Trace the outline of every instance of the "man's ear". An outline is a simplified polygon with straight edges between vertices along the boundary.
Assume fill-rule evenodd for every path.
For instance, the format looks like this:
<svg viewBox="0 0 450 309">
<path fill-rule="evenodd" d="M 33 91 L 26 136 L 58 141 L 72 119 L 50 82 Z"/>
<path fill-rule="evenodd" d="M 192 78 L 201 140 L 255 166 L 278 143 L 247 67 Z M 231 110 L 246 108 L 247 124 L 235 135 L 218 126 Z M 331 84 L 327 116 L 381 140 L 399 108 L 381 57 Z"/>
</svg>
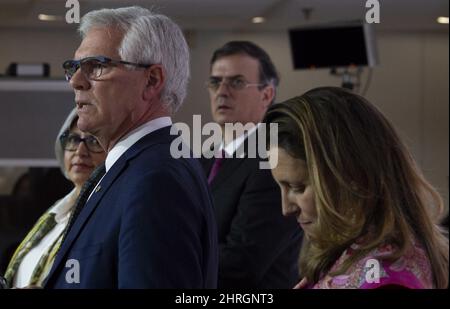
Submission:
<svg viewBox="0 0 450 309">
<path fill-rule="evenodd" d="M 275 89 L 273 85 L 272 84 L 268 84 L 262 91 L 262 98 L 263 104 L 265 108 L 268 108 L 272 102 L 275 96 Z"/>
<path fill-rule="evenodd" d="M 163 68 L 159 65 L 153 65 L 145 71 L 147 71 L 146 77 L 147 79 L 146 84 L 143 95 L 144 95 L 144 99 L 147 100 L 159 94 L 164 86 L 165 82 L 165 74 Z"/>
</svg>

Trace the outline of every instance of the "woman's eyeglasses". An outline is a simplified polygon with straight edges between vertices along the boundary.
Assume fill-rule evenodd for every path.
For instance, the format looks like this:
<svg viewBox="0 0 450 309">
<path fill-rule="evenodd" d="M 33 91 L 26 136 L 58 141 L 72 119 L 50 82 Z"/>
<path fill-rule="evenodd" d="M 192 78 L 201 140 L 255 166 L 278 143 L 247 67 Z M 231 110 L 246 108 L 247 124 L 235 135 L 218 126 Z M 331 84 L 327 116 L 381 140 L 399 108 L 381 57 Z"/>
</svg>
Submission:
<svg viewBox="0 0 450 309">
<path fill-rule="evenodd" d="M 142 64 L 119 60 L 115 60 L 102 56 L 91 56 L 93 57 L 88 57 L 78 60 L 66 60 L 62 65 L 65 71 L 66 80 L 69 81 L 80 67 L 81 71 L 87 79 L 91 80 L 95 80 L 101 77 L 105 69 L 109 67 L 114 66 L 121 64 L 144 68 L 148 68 L 153 64 Z"/>
<path fill-rule="evenodd" d="M 60 138 L 61 143 L 64 150 L 69 151 L 76 151 L 78 148 L 81 142 L 85 142 L 84 143 L 89 152 L 96 153 L 100 153 L 104 152 L 104 150 L 99 143 L 97 139 L 93 136 L 88 136 L 84 138 L 77 134 L 73 133 L 65 132 L 67 133 L 62 134 Z"/>
</svg>

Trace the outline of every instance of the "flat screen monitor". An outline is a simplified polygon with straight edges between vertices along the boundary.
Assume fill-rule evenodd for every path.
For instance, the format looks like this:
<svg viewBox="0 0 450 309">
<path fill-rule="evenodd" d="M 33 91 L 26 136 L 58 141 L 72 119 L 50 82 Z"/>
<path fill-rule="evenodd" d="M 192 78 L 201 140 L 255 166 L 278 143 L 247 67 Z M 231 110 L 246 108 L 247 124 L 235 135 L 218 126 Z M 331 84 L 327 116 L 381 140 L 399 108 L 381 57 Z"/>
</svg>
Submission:
<svg viewBox="0 0 450 309">
<path fill-rule="evenodd" d="M 289 35 L 294 69 L 326 68 L 356 66 L 375 66 L 378 62 L 375 41 L 372 25 L 364 23 L 352 23 L 343 25 L 331 25 L 299 28 L 289 30 Z"/>
</svg>

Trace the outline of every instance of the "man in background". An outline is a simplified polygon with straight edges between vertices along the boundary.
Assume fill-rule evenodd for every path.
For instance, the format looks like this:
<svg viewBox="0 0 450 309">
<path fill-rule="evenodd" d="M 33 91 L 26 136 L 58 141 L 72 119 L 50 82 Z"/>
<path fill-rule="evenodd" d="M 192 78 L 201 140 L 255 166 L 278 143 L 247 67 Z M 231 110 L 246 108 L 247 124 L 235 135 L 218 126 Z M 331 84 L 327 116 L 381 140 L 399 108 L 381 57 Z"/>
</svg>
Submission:
<svg viewBox="0 0 450 309">
<path fill-rule="evenodd" d="M 273 103 L 279 79 L 275 68 L 268 54 L 258 46 L 249 41 L 231 41 L 215 51 L 210 62 L 210 75 L 207 85 L 209 89 L 212 117 L 222 128 L 223 141 L 220 150 L 225 158 L 202 159 L 213 196 L 215 213 L 218 225 L 219 245 L 219 276 L 218 287 L 223 288 L 245 287 L 250 288 L 292 288 L 298 280 L 297 262 L 301 238 L 298 226 L 293 218 L 283 218 L 281 208 L 281 193 L 273 179 L 269 170 L 259 168 L 260 157 L 250 158 L 247 152 L 249 136 L 257 133 L 258 128 L 257 124 L 261 121 L 268 107 Z M 224 123 L 239 124 L 254 124 L 252 128 L 238 136 L 226 127 Z"/>
</svg>

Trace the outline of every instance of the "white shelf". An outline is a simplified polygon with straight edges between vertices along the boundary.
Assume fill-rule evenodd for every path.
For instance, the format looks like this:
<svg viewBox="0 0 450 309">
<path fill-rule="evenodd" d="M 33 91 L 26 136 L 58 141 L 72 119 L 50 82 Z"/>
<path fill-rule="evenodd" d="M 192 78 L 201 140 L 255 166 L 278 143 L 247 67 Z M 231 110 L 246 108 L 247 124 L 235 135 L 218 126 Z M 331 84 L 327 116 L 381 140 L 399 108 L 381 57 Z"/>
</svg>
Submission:
<svg viewBox="0 0 450 309">
<path fill-rule="evenodd" d="M 72 92 L 73 90 L 70 86 L 68 82 L 64 80 L 53 80 L 31 79 L 0 79 L 0 91 L 32 91 L 59 92 L 63 91 Z"/>
<path fill-rule="evenodd" d="M 0 157 L 0 167 L 59 167 L 59 162 L 55 159 L 31 159 L 33 158 L 27 159 L 1 159 Z"/>
</svg>

